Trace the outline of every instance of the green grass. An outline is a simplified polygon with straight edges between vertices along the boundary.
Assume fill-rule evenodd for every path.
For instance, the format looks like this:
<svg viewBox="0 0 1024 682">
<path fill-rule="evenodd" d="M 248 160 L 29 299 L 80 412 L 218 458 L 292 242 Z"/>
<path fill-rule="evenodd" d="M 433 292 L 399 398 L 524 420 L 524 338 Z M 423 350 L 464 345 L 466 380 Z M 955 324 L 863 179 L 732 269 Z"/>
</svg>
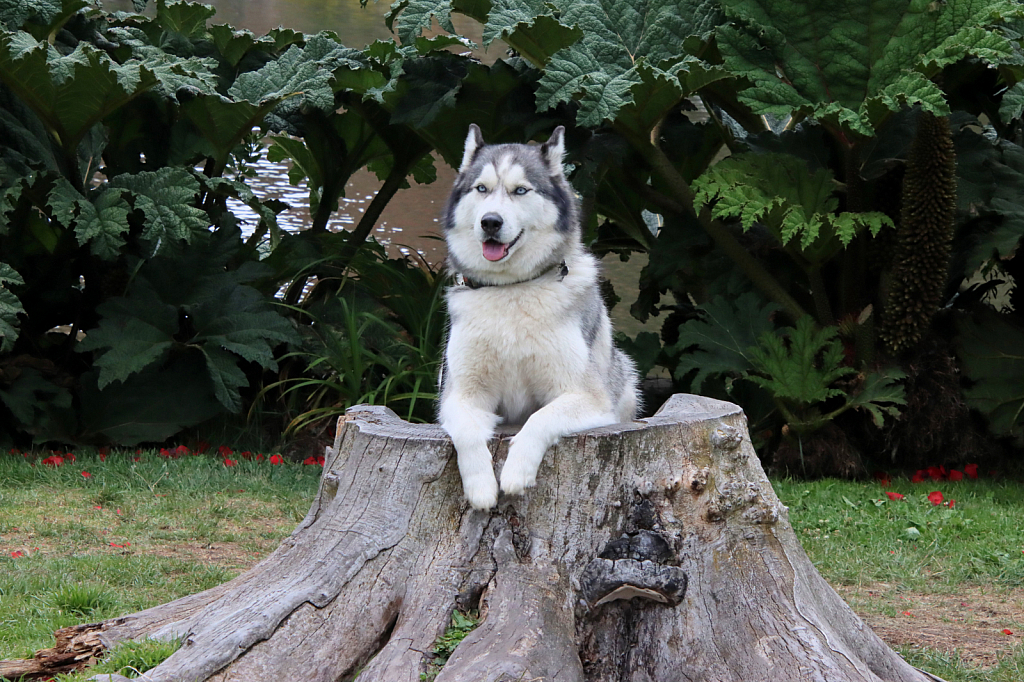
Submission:
<svg viewBox="0 0 1024 682">
<path fill-rule="evenodd" d="M 910 664 L 927 671 L 949 682 L 1019 682 L 1024 679 L 1024 653 L 1019 649 L 1001 659 L 997 665 L 987 668 L 965 664 L 958 656 L 916 647 L 896 647 L 896 651 Z"/>
<path fill-rule="evenodd" d="M 132 679 L 140 677 L 142 673 L 154 668 L 173 654 L 180 646 L 180 641 L 145 640 L 138 642 L 125 642 L 112 649 L 99 663 L 85 670 L 73 674 L 59 675 L 55 678 L 56 682 L 83 682 L 93 676 L 100 674 L 119 674 Z"/>
<path fill-rule="evenodd" d="M 897 583 L 904 589 L 923 592 L 948 591 L 959 585 L 1017 587 L 1024 584 L 1024 485 L 1011 481 L 974 480 L 933 482 L 914 484 L 905 479 L 896 479 L 888 487 L 873 483 L 826 480 L 811 483 L 791 480 L 773 481 L 777 494 L 790 509 L 791 520 L 799 538 L 813 563 L 831 584 L 854 585 L 877 582 Z M 953 508 L 933 505 L 926 497 L 932 491 L 941 491 L 946 501 L 955 500 Z M 883 490 L 904 494 L 904 500 L 890 501 Z"/>
<path fill-rule="evenodd" d="M 65 626 L 120 616 L 203 590 L 227 581 L 276 547 L 307 512 L 322 469 L 288 462 L 278 465 L 231 456 L 236 465 L 228 468 L 218 456 L 187 456 L 180 459 L 163 459 L 157 451 L 144 451 L 135 463 L 136 452 L 112 453 L 102 462 L 96 452 L 86 451 L 56 468 L 42 465 L 43 454 L 31 462 L 19 455 L 0 454 L 0 627 L 0 659 L 25 657 L 53 644 L 53 631 Z"/>
</svg>

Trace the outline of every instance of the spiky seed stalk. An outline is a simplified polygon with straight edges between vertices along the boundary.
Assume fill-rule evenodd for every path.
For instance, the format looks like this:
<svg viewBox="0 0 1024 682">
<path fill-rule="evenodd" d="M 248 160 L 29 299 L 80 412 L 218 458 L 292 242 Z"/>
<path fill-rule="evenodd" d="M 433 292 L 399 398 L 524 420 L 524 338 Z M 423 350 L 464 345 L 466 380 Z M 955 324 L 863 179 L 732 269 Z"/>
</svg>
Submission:
<svg viewBox="0 0 1024 682">
<path fill-rule="evenodd" d="M 937 311 L 947 281 L 956 204 L 955 152 L 947 119 L 925 112 L 919 117 L 917 132 L 908 155 L 903 186 L 901 214 L 893 263 L 879 334 L 880 338 L 891 353 L 901 353 L 915 346 Z"/>
</svg>

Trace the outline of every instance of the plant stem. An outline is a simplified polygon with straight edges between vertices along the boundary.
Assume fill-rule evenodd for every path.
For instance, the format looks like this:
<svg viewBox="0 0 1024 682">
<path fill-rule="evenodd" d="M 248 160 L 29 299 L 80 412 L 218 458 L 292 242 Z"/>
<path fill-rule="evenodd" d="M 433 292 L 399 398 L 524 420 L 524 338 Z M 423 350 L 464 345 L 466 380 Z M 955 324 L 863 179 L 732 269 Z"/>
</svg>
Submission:
<svg viewBox="0 0 1024 682">
<path fill-rule="evenodd" d="M 631 134 L 628 130 L 619 129 L 652 168 L 666 183 L 674 195 L 679 212 L 695 217 L 712 239 L 734 262 L 764 295 L 781 306 L 786 315 L 794 321 L 807 314 L 800 305 L 786 290 L 781 283 L 766 270 L 738 241 L 721 221 L 712 219 L 707 211 L 697 214 L 693 207 L 694 193 L 685 180 L 678 172 L 670 160 L 658 146 Z"/>
<path fill-rule="evenodd" d="M 396 164 L 391 170 L 381 188 L 374 197 L 354 230 L 349 235 L 346 244 L 349 254 L 353 253 L 365 240 L 371 232 L 384 209 L 400 188 L 414 160 L 407 160 L 400 163 L 396 157 Z"/>
<path fill-rule="evenodd" d="M 820 267 L 812 266 L 807 269 L 808 278 L 815 307 L 816 316 L 820 325 L 825 326 L 829 326 L 834 324 L 835 320 L 832 312 Z"/>
</svg>

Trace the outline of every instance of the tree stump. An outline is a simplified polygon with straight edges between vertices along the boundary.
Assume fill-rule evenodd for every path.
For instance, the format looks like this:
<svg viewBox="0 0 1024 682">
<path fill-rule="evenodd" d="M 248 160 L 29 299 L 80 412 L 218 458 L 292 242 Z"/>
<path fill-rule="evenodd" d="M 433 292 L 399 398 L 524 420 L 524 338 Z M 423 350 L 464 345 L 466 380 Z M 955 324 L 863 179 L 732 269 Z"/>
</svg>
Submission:
<svg viewBox="0 0 1024 682">
<path fill-rule="evenodd" d="M 546 456 L 535 487 L 522 497 L 503 498 L 491 513 L 470 510 L 465 502 L 450 440 L 438 425 L 410 425 L 385 408 L 362 406 L 350 409 L 328 454 L 318 493 L 307 516 L 275 552 L 246 573 L 214 589 L 94 626 L 105 646 L 142 637 L 182 637 L 182 648 L 146 676 L 154 682 L 272 680 L 419 682 L 435 641 L 447 628 L 453 608 L 480 608 L 480 623 L 455 650 L 436 682 L 558 681 L 863 681 L 920 682 L 939 679 L 912 667 L 887 647 L 823 580 L 807 558 L 749 442 L 744 414 L 736 405 L 690 395 L 674 395 L 653 418 L 588 431 L 563 438 Z M 491 442 L 499 469 L 507 449 L 507 433 Z"/>
</svg>

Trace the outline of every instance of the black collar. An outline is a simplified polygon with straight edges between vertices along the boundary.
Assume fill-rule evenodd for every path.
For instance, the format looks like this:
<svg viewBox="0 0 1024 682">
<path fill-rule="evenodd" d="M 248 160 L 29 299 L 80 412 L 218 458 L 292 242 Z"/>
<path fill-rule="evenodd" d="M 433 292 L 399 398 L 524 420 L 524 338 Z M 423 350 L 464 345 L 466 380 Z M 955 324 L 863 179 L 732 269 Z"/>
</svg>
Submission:
<svg viewBox="0 0 1024 682">
<path fill-rule="evenodd" d="M 558 274 L 557 281 L 562 281 L 568 274 L 568 269 L 564 260 L 559 263 L 549 266 L 536 275 L 526 279 L 508 283 L 498 284 L 492 284 L 477 282 L 472 280 L 460 273 L 456 273 L 455 278 L 457 285 L 464 286 L 474 290 L 486 287 L 499 286 L 509 286 L 524 283 L 535 280 L 558 268 Z"/>
</svg>

